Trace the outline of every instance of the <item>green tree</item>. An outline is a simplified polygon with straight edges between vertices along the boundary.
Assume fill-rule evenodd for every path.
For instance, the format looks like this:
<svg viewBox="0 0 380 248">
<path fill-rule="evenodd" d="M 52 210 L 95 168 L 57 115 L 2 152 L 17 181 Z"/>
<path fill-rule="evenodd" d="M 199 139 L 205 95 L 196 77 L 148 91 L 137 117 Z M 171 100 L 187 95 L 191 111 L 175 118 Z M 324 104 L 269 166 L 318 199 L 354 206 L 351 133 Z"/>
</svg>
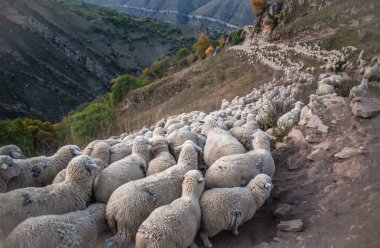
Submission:
<svg viewBox="0 0 380 248">
<path fill-rule="evenodd" d="M 132 90 L 143 86 L 147 84 L 145 81 L 134 77 L 129 75 L 120 75 L 115 81 L 115 82 L 112 87 L 110 97 L 112 104 L 116 105 L 117 104 L 121 101 L 126 93 L 130 90 Z"/>
<path fill-rule="evenodd" d="M 190 55 L 190 51 L 186 48 L 180 48 L 177 53 L 175 59 L 178 61 L 183 59 L 189 55 Z"/>
</svg>

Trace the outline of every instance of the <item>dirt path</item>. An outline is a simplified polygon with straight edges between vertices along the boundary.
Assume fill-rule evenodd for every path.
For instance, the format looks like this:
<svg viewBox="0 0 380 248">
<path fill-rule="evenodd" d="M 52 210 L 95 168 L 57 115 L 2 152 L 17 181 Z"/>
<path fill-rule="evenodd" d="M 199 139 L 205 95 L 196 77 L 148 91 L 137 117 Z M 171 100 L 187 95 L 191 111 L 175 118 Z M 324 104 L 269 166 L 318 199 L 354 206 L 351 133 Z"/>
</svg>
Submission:
<svg viewBox="0 0 380 248">
<path fill-rule="evenodd" d="M 236 247 L 351 247 L 380 247 L 380 229 L 378 224 L 380 220 L 380 172 L 378 168 L 380 157 L 380 145 L 379 141 L 380 133 L 380 115 L 368 120 L 356 118 L 351 114 L 349 99 L 340 98 L 341 103 L 328 103 L 329 107 L 320 105 L 318 116 L 323 117 L 324 123 L 330 127 L 330 132 L 323 136 L 307 128 L 300 128 L 301 132 L 295 132 L 294 138 L 288 144 L 288 149 L 274 152 L 276 163 L 276 172 L 274 178 L 274 189 L 271 197 L 253 219 L 240 228 L 240 235 L 236 237 L 231 233 L 222 233 L 212 239 L 214 246 L 219 248 Z M 281 220 L 291 220 L 302 219 L 304 226 L 302 232 L 295 233 L 277 232 L 276 225 Z M 356 148 L 363 148 L 364 154 L 340 160 L 333 156 L 345 147 Z M 288 204 L 293 206 L 292 210 L 281 218 L 274 217 L 273 212 L 279 204 Z M 321 152 L 314 163 L 306 158 L 317 146 L 330 148 Z M 314 137 L 315 143 L 308 143 L 303 139 L 307 136 Z M 289 170 L 289 165 L 299 169 Z"/>
</svg>

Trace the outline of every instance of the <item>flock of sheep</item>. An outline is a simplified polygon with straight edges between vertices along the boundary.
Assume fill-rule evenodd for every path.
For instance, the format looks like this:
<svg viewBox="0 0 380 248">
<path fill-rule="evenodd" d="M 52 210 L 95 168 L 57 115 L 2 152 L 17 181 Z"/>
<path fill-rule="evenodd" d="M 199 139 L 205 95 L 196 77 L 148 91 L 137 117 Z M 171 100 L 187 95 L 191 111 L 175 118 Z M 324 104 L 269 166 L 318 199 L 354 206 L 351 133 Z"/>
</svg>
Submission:
<svg viewBox="0 0 380 248">
<path fill-rule="evenodd" d="M 313 104 L 321 95 L 334 94 L 344 81 L 342 76 L 325 73 L 320 76 L 316 95 L 311 95 L 309 104 L 305 106 L 299 101 L 304 91 L 314 83 L 314 76 L 301 71 L 299 64 L 288 61 L 283 81 L 266 83 L 243 97 L 236 97 L 231 102 L 223 100 L 221 109 L 208 114 L 198 111 L 173 116 L 158 122 L 154 126 L 132 133 L 92 142 L 82 151 L 76 145 L 68 145 L 61 148 L 51 157 L 26 158 L 17 146 L 11 145 L 0 148 L 0 234 L 4 247 L 94 247 L 101 232 L 110 228 L 115 235 L 105 241 L 108 247 L 125 247 L 135 240 L 136 247 L 196 247 L 194 240 L 198 233 L 205 247 L 213 247 L 209 239 L 223 230 L 230 230 L 238 236 L 238 227 L 251 219 L 268 198 L 272 189 L 272 177 L 275 171 L 275 164 L 271 154 L 272 130 L 266 130 L 268 121 L 276 119 L 278 130 L 286 131 L 300 123 L 305 123 L 310 116 Z M 362 83 L 351 90 L 352 95 L 364 94 L 368 91 L 367 74 Z M 297 46 L 292 49 L 318 57 L 326 54 Z M 274 62 L 255 50 L 258 58 L 265 58 L 265 64 L 270 66 Z M 335 52 L 328 62 L 339 56 Z M 377 70 L 376 65 L 366 70 Z M 280 50 L 286 52 L 289 46 Z"/>
</svg>

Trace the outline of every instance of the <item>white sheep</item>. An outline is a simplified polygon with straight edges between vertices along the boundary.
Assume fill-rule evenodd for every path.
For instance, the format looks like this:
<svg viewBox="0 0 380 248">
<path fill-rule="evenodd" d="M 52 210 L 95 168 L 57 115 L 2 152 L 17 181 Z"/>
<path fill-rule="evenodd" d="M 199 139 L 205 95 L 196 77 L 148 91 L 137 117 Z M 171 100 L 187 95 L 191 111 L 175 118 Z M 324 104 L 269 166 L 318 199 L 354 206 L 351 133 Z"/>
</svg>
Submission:
<svg viewBox="0 0 380 248">
<path fill-rule="evenodd" d="M 80 147 L 73 145 L 67 145 L 59 149 L 53 156 L 49 157 L 44 156 L 25 159 L 17 160 L 17 164 L 21 167 L 21 174 L 15 178 L 11 179 L 8 185 L 8 190 L 11 190 L 28 187 L 43 187 L 52 183 L 57 174 L 66 167 L 71 160 L 76 156 L 81 154 Z"/>
<path fill-rule="evenodd" d="M 100 141 L 95 144 L 93 151 L 91 153 L 91 157 L 95 163 L 96 163 L 99 168 L 97 171 L 92 173 L 93 182 L 95 179 L 100 173 L 103 169 L 109 166 L 110 162 L 110 148 L 108 144 L 102 141 Z M 52 184 L 60 183 L 64 181 L 65 181 L 66 175 L 66 169 L 64 169 L 58 173 L 54 180 Z"/>
<path fill-rule="evenodd" d="M 21 173 L 21 171 L 18 165 L 13 162 L 12 158 L 8 156 L 0 155 L 0 193 L 6 192 L 7 191 L 8 183 L 11 179 L 17 176 Z"/>
<path fill-rule="evenodd" d="M 376 65 L 372 67 L 368 67 L 365 71 L 363 79 L 365 79 L 369 81 L 375 81 L 380 80 L 380 67 L 377 63 Z"/>
<path fill-rule="evenodd" d="M 301 110 L 302 112 L 303 103 L 299 101 L 295 103 L 295 107 L 290 111 L 287 113 L 286 113 L 279 118 L 277 122 L 277 126 L 282 130 L 289 130 L 296 125 L 297 125 L 300 120 Z"/>
<path fill-rule="evenodd" d="M 271 178 L 264 174 L 260 174 L 250 181 L 246 187 L 222 188 L 217 188 L 205 191 L 201 198 L 201 210 L 202 222 L 200 233 L 200 237 L 203 243 L 207 247 L 212 247 L 212 243 L 210 242 L 209 238 L 224 230 L 232 230 L 235 235 L 238 235 L 238 227 L 252 218 L 257 210 L 260 208 L 269 197 L 272 187 Z"/>
<path fill-rule="evenodd" d="M 81 211 L 77 211 L 61 215 L 47 215 L 29 218 L 17 226 L 10 234 L 4 242 L 4 248 L 27 247 L 89 247 L 95 247 L 97 244 L 98 235 L 103 231 L 107 229 L 107 225 L 105 215 L 105 210 L 106 206 L 103 204 L 93 204 L 86 209 Z"/>
<path fill-rule="evenodd" d="M 206 172 L 205 177 L 206 188 L 241 187 L 247 185 L 248 182 L 257 175 L 264 173 L 271 177 L 272 177 L 275 171 L 275 164 L 270 151 L 270 142 L 271 136 L 262 131 L 259 131 L 254 134 L 254 138 L 252 142 L 253 150 L 247 153 L 231 155 L 222 157 L 214 162 L 208 169 Z"/>
<path fill-rule="evenodd" d="M 186 126 L 173 132 L 168 135 L 167 138 L 169 141 L 169 147 L 173 154 L 175 149 L 175 148 L 182 145 L 187 141 L 190 140 L 195 144 L 199 146 L 200 146 L 200 142 L 199 138 L 196 133 L 192 132 L 189 126 Z M 174 154 L 174 156 L 178 158 L 178 154 Z"/>
<path fill-rule="evenodd" d="M 141 136 L 137 136 L 133 142 L 132 153 L 131 155 L 110 165 L 102 171 L 94 181 L 94 193 L 95 199 L 99 202 L 106 203 L 113 192 L 120 186 L 130 181 L 137 180 L 145 177 L 148 164 L 149 160 L 149 147 L 146 139 Z"/>
<path fill-rule="evenodd" d="M 367 79 L 363 79 L 361 83 L 358 85 L 353 87 L 350 91 L 349 97 L 352 98 L 361 97 L 365 97 L 369 94 L 368 89 L 369 89 L 368 85 L 368 81 Z"/>
<path fill-rule="evenodd" d="M 185 174 L 182 186 L 182 197 L 169 204 L 155 209 L 145 221 L 141 225 L 138 230 L 136 237 L 136 248 L 165 248 L 190 247 L 188 246 L 196 247 L 194 240 L 200 226 L 201 219 L 200 198 L 204 189 L 204 179 L 199 170 L 191 170 Z"/>
<path fill-rule="evenodd" d="M 168 135 L 169 134 L 174 131 L 183 127 L 189 125 L 189 121 L 187 116 L 183 116 L 181 119 L 181 122 L 172 124 L 173 125 L 168 126 L 167 131 Z"/>
<path fill-rule="evenodd" d="M 0 147 L 0 155 L 4 155 L 9 156 L 12 158 L 17 159 L 24 159 L 25 157 L 25 156 L 22 151 L 18 146 L 14 145 L 8 145 L 6 146 Z"/>
<path fill-rule="evenodd" d="M 175 165 L 176 161 L 169 151 L 168 144 L 169 144 L 167 139 L 161 136 L 155 136 L 151 141 L 152 145 L 151 149 L 154 155 L 154 159 L 153 159 L 149 162 L 148 167 L 146 174 L 148 176 L 161 172 Z"/>
<path fill-rule="evenodd" d="M 131 141 L 124 141 L 111 147 L 110 148 L 111 157 L 110 158 L 110 162 L 111 164 L 124 158 L 132 154 L 132 150 L 133 140 Z"/>
<path fill-rule="evenodd" d="M 19 189 L 6 193 L 0 195 L 0 236 L 5 236 L 16 226 L 27 218 L 32 217 L 50 214 L 63 214 L 73 211 L 85 209 L 87 203 L 91 197 L 92 182 L 91 171 L 98 169 L 90 157 L 83 155 L 72 159 L 67 167 L 67 171 L 66 180 L 62 183 L 50 185 L 42 188 L 35 188 L 31 187 L 27 188 Z"/>
<path fill-rule="evenodd" d="M 208 119 L 205 124 L 202 131 L 207 137 L 206 143 L 204 149 L 204 159 L 207 166 L 211 166 L 216 160 L 224 156 L 236 154 L 241 154 L 246 152 L 244 146 L 234 137 L 227 131 L 223 130 L 219 128 L 215 119 Z"/>
<path fill-rule="evenodd" d="M 198 156 L 197 151 L 201 151 L 201 147 L 196 146 L 193 142 L 189 141 L 177 149 L 182 148 L 177 165 L 174 166 L 160 173 L 138 180 L 127 183 L 121 186 L 113 192 L 107 204 L 106 215 L 108 223 L 110 227 L 116 235 L 106 241 L 109 247 L 115 243 L 120 246 L 125 246 L 134 239 L 139 227 L 144 220 L 151 214 L 153 210 L 159 207 L 170 203 L 181 196 L 181 185 L 184 175 L 191 170 L 197 169 L 197 162 Z"/>
<path fill-rule="evenodd" d="M 335 86 L 330 85 L 320 81 L 319 83 L 318 81 L 318 87 L 316 93 L 318 96 L 322 96 L 336 93 L 336 91 L 334 87 Z"/>
</svg>

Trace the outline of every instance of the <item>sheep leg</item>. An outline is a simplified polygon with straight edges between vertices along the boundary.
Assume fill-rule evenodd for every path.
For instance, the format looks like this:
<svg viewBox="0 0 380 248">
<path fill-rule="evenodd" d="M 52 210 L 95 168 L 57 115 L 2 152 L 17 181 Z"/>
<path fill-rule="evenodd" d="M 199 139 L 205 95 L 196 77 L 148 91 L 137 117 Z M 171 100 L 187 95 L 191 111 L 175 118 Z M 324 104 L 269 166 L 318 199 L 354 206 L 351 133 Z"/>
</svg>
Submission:
<svg viewBox="0 0 380 248">
<path fill-rule="evenodd" d="M 213 247 L 213 246 L 210 240 L 209 241 L 209 236 L 207 232 L 200 232 L 200 234 L 199 235 L 204 245 L 204 246 L 209 248 Z"/>
<path fill-rule="evenodd" d="M 106 248 L 111 248 L 113 247 L 115 242 L 116 236 L 114 236 L 105 240 L 105 244 Z"/>
<path fill-rule="evenodd" d="M 233 224 L 232 226 L 233 234 L 237 236 L 239 234 L 238 229 L 239 226 L 241 222 L 241 211 L 233 211 Z"/>
<path fill-rule="evenodd" d="M 190 247 L 191 248 L 198 248 L 198 245 L 193 241 Z"/>
</svg>

